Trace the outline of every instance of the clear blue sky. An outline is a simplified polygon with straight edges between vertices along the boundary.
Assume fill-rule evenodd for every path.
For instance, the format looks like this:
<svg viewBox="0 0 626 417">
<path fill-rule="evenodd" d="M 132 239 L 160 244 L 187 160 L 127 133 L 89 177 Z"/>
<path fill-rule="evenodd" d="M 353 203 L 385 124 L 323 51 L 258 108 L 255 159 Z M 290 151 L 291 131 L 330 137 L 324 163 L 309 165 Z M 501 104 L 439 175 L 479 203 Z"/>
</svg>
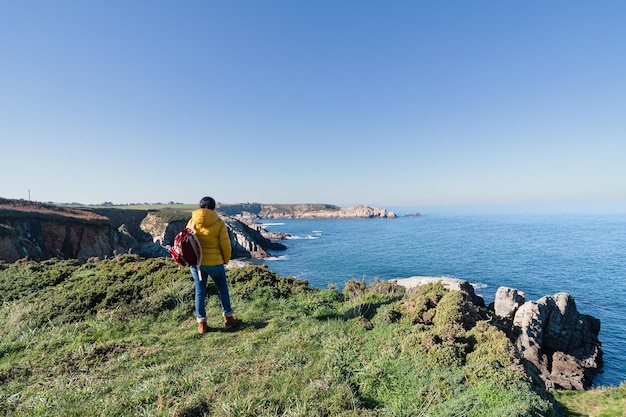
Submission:
<svg viewBox="0 0 626 417">
<path fill-rule="evenodd" d="M 205 194 L 224 202 L 367 204 L 376 206 L 596 202 L 626 202 L 626 1 L 272 1 L 178 1 L 0 0 L 0 197 L 32 199 L 39 201 L 98 203 L 168 202 L 196 203 Z"/>
</svg>

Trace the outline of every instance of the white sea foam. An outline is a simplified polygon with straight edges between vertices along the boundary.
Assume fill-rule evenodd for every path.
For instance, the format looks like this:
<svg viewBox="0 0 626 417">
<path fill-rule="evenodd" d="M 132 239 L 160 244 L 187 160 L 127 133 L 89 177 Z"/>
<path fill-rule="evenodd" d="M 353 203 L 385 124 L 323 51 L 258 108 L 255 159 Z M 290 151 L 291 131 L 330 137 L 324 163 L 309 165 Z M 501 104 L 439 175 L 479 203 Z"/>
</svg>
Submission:
<svg viewBox="0 0 626 417">
<path fill-rule="evenodd" d="M 489 285 L 484 283 L 470 283 L 475 290 L 479 290 L 484 289 L 489 287 Z"/>
<path fill-rule="evenodd" d="M 320 237 L 318 236 L 309 235 L 303 236 L 295 236 L 291 235 L 293 236 L 287 236 L 286 238 L 289 240 L 308 239 L 317 239 Z"/>
<path fill-rule="evenodd" d="M 268 258 L 265 258 L 264 261 L 285 261 L 289 259 L 290 258 L 286 255 L 282 255 L 280 256 L 272 256 Z"/>
<path fill-rule="evenodd" d="M 276 222 L 274 223 L 259 223 L 260 225 L 264 227 L 279 226 L 284 225 L 284 223 Z"/>
</svg>

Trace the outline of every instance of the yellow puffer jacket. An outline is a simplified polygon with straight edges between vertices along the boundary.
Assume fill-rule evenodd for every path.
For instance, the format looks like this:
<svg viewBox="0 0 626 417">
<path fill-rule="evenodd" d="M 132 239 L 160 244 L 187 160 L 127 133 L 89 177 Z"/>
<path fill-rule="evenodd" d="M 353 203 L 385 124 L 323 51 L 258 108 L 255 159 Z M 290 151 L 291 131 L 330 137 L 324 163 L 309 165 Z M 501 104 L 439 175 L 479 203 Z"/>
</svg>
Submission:
<svg viewBox="0 0 626 417">
<path fill-rule="evenodd" d="M 202 248 L 202 260 L 201 265 L 206 266 L 211 266 L 223 264 L 227 264 L 230 259 L 232 250 L 228 231 L 223 220 L 222 221 L 214 210 L 201 208 L 193 211 L 192 216 L 187 225 L 187 227 L 192 229 L 200 241 Z"/>
</svg>

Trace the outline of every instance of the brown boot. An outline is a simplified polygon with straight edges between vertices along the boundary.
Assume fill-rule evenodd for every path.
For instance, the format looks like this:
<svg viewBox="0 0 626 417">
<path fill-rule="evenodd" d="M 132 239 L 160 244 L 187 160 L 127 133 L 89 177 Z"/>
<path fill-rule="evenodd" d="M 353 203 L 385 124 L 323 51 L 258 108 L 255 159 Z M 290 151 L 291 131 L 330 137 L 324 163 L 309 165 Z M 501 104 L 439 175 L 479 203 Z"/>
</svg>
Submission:
<svg viewBox="0 0 626 417">
<path fill-rule="evenodd" d="M 204 322 L 198 322 L 198 333 L 203 334 L 207 333 L 208 331 L 208 327 L 207 323 L 203 321 Z"/>
<path fill-rule="evenodd" d="M 225 329 L 230 329 L 235 327 L 241 324 L 243 322 L 234 316 L 224 316 L 224 323 Z"/>
</svg>

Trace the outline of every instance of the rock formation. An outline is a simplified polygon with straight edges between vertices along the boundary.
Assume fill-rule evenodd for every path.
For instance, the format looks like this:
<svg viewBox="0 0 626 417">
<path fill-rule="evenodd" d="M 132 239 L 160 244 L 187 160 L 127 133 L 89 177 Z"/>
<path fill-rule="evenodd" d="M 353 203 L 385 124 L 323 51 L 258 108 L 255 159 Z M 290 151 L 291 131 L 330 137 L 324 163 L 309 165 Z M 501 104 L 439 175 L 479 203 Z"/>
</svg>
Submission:
<svg viewBox="0 0 626 417">
<path fill-rule="evenodd" d="M 484 301 L 481 296 L 476 295 L 473 286 L 468 281 L 456 278 L 424 276 L 413 276 L 413 277 L 397 279 L 393 280 L 396 284 L 406 288 L 412 288 L 436 282 L 441 282 L 446 289 L 458 291 L 463 291 L 467 293 L 474 304 L 481 307 L 485 307 Z"/>
<path fill-rule="evenodd" d="M 516 345 L 532 370 L 536 371 L 547 388 L 572 389 L 581 390 L 590 388 L 594 378 L 603 365 L 601 345 L 598 336 L 600 329 L 600 321 L 592 316 L 579 314 L 573 297 L 561 291 L 553 296 L 546 296 L 535 302 L 525 302 L 515 313 L 513 323 L 517 335 Z"/>
<path fill-rule="evenodd" d="M 523 305 L 525 301 L 525 297 L 524 293 L 513 288 L 501 286 L 498 289 L 496 293 L 494 302 L 492 308 L 496 315 L 504 319 L 513 319 L 515 313 L 521 305 Z"/>
<path fill-rule="evenodd" d="M 234 257 L 250 257 L 260 259 L 271 256 L 266 250 L 285 250 L 287 246 L 273 241 L 265 237 L 261 230 L 266 230 L 259 226 L 255 228 L 250 227 L 243 222 L 235 218 L 229 217 L 224 219 L 229 231 L 231 238 L 231 245 L 233 248 Z"/>
<path fill-rule="evenodd" d="M 40 260 L 55 257 L 66 259 L 76 258 L 83 261 L 93 257 L 97 257 L 102 254 L 109 253 L 113 250 L 109 234 L 110 229 L 107 225 L 99 224 L 92 224 L 70 221 L 66 223 L 36 219 L 20 219 L 3 223 L 11 230 L 8 235 L 0 236 L 0 259 L 11 262 L 27 257 Z"/>
<path fill-rule="evenodd" d="M 592 386 L 593 380 L 603 365 L 601 345 L 598 336 L 600 329 L 600 322 L 597 318 L 579 313 L 573 297 L 563 292 L 544 297 L 535 302 L 525 300 L 524 293 L 510 287 L 500 287 L 497 291 L 494 303 L 489 306 L 499 320 L 499 325 L 511 337 L 528 372 L 538 383 L 549 389 L 585 390 Z M 409 288 L 439 281 L 448 289 L 464 291 L 470 295 L 472 299 L 481 298 L 475 295 L 472 287 L 467 281 L 444 277 L 413 277 L 395 280 L 396 284 Z"/>
</svg>

